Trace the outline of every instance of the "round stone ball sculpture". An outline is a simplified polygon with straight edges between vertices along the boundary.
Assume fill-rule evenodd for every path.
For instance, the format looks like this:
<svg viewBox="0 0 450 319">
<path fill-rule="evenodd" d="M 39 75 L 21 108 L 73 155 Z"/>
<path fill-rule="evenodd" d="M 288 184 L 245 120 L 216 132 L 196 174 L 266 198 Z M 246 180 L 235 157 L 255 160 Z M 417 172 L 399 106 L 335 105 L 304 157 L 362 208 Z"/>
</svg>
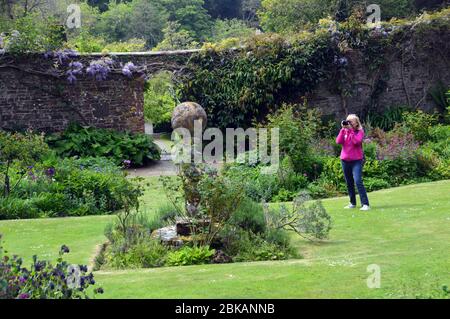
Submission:
<svg viewBox="0 0 450 319">
<path fill-rule="evenodd" d="M 198 104 L 194 102 L 184 102 L 176 107 L 174 111 L 173 111 L 171 123 L 174 130 L 179 128 L 183 128 L 188 129 L 192 136 L 194 133 L 194 125 L 195 121 L 201 121 L 202 125 L 202 132 L 206 128 L 207 122 L 207 115 L 203 107 Z"/>
</svg>

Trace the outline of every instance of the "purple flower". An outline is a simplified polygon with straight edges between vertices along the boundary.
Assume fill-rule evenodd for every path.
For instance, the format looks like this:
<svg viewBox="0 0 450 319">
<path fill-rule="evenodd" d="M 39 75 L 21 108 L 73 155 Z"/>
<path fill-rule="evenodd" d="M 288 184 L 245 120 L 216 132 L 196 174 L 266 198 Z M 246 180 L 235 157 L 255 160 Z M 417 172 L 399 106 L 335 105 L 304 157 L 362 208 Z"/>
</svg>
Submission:
<svg viewBox="0 0 450 319">
<path fill-rule="evenodd" d="M 87 272 L 88 270 L 87 266 L 85 265 L 79 265 L 80 270 L 83 272 Z"/>
<path fill-rule="evenodd" d="M 126 76 L 131 78 L 133 74 L 133 72 L 136 72 L 137 70 L 136 66 L 131 62 L 128 62 L 122 69 L 122 74 Z"/>
<path fill-rule="evenodd" d="M 72 62 L 69 64 L 69 68 L 70 66 L 73 70 L 74 69 L 78 70 L 83 68 L 83 64 L 80 62 Z"/>
<path fill-rule="evenodd" d="M 127 68 L 131 71 L 134 72 L 138 69 L 136 67 L 132 62 L 128 62 L 125 66 Z"/>
<path fill-rule="evenodd" d="M 110 66 L 113 63 L 111 59 L 107 58 L 98 60 L 91 62 L 89 67 L 87 67 L 86 71 L 90 76 L 95 78 L 97 81 L 101 81 L 106 80 L 108 75 L 111 71 Z"/>
<path fill-rule="evenodd" d="M 134 75 L 133 74 L 132 71 L 127 68 L 124 67 L 122 70 L 122 74 L 130 78 Z"/>
<path fill-rule="evenodd" d="M 77 80 L 77 79 L 72 72 L 69 71 L 68 74 L 67 80 L 70 84 L 74 84 Z"/>
<path fill-rule="evenodd" d="M 45 173 L 47 173 L 45 174 L 49 177 L 53 177 L 55 174 L 55 168 L 51 167 L 52 168 L 48 168 Z"/>
<path fill-rule="evenodd" d="M 51 51 L 46 51 L 48 52 L 44 53 L 44 57 L 47 59 L 52 58 L 54 57 L 54 53 Z"/>
<path fill-rule="evenodd" d="M 70 49 L 66 49 L 65 51 L 64 49 L 64 53 L 67 54 L 65 55 L 71 58 L 74 58 L 79 56 L 79 53 L 77 51 Z"/>
<path fill-rule="evenodd" d="M 19 295 L 18 298 L 19 299 L 30 299 L 30 295 L 27 293 L 23 293 Z"/>
</svg>

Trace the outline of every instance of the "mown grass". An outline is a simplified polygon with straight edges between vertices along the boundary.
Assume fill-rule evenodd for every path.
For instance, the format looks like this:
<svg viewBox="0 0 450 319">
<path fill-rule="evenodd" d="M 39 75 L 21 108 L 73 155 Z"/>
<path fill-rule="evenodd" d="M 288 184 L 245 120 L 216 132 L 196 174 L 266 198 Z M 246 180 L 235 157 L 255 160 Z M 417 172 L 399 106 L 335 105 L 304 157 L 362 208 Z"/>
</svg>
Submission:
<svg viewBox="0 0 450 319">
<path fill-rule="evenodd" d="M 60 247 L 64 244 L 70 248 L 71 252 L 67 255 L 67 260 L 72 263 L 83 264 L 89 264 L 92 260 L 97 248 L 97 246 L 105 242 L 104 230 L 107 224 L 113 221 L 115 217 L 114 215 L 108 215 L 106 216 L 94 216 L 63 218 L 44 219 L 0 221 L 0 234 L 3 234 L 4 240 L 4 248 L 12 254 L 16 254 L 24 258 L 25 264 L 30 264 L 33 255 L 38 255 L 39 259 L 55 260 L 58 255 Z M 147 184 L 145 194 L 142 199 L 141 208 L 142 211 L 149 214 L 166 201 L 163 189 L 159 182 L 157 177 L 151 177 L 145 180 Z"/>
<path fill-rule="evenodd" d="M 97 282 L 105 288 L 104 298 L 361 298 L 440 297 L 440 287 L 445 284 L 450 285 L 450 180 L 385 190 L 369 194 L 373 208 L 370 212 L 350 211 L 342 209 L 348 198 L 327 199 L 323 203 L 335 221 L 329 242 L 312 243 L 293 235 L 293 242 L 305 259 L 285 261 L 193 266 L 142 270 L 100 271 L 95 273 Z M 87 263 L 96 245 L 104 240 L 102 227 L 110 220 L 111 216 L 101 216 L 56 220 L 8 221 L 0 223 L 0 231 L 5 234 L 6 245 L 10 251 L 28 257 L 37 252 L 40 256 L 54 257 L 53 247 L 57 250 L 60 244 L 68 244 L 72 250 L 72 262 Z M 381 270 L 381 289 L 368 289 L 366 282 L 368 276 L 367 267 L 372 264 L 379 265 Z M 164 201 L 161 189 L 156 185 L 145 196 L 145 205 L 150 208 L 155 207 Z"/>
</svg>

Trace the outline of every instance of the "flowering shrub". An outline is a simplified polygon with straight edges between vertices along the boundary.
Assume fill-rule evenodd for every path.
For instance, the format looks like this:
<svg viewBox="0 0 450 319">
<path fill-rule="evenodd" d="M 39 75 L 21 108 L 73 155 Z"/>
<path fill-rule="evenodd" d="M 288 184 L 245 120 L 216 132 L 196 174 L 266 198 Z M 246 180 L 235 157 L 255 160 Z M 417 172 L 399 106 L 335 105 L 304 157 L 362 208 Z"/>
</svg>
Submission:
<svg viewBox="0 0 450 319">
<path fill-rule="evenodd" d="M 22 259 L 17 256 L 9 257 L 3 253 L 0 241 L 0 299 L 89 299 L 88 288 L 96 284 L 92 273 L 88 273 L 88 268 L 84 265 L 71 265 L 63 260 L 63 255 L 69 253 L 69 248 L 63 244 L 60 250 L 56 265 L 54 267 L 50 262 L 40 260 L 35 256 L 33 256 L 33 263 L 29 269 L 24 267 Z M 103 288 L 96 288 L 94 291 L 94 296 L 99 293 L 103 293 Z"/>
<path fill-rule="evenodd" d="M 24 178 L 18 180 L 15 173 L 12 182 L 16 185 L 14 193 L 7 198 L 0 198 L 0 219 L 78 216 L 106 214 L 116 211 L 131 203 L 137 205 L 141 190 L 139 184 L 127 178 L 125 173 L 116 165 L 108 159 L 100 158 L 84 158 L 82 159 L 48 159 L 41 163 L 28 167 Z M 16 168 L 12 168 L 12 172 L 16 172 Z"/>
<path fill-rule="evenodd" d="M 406 133 L 394 131 L 387 135 L 385 141 L 379 141 L 379 146 L 377 150 L 377 159 L 381 160 L 385 160 L 390 159 L 390 160 L 401 159 L 409 159 L 415 156 L 416 153 L 419 148 L 419 144 L 411 133 Z"/>
</svg>

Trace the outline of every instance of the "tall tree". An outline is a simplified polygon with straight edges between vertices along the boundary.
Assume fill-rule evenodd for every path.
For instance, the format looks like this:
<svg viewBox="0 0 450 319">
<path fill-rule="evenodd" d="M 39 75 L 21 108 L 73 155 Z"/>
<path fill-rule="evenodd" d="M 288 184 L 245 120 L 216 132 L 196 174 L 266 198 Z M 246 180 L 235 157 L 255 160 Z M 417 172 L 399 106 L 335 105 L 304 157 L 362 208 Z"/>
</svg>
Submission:
<svg viewBox="0 0 450 319">
<path fill-rule="evenodd" d="M 205 0 L 205 7 L 212 18 L 228 19 L 237 18 L 241 17 L 241 9 L 243 0 Z"/>
<path fill-rule="evenodd" d="M 205 6 L 204 0 L 154 0 L 157 1 L 165 8 L 169 15 L 169 21 L 176 21 L 180 23 L 182 29 L 187 31 L 198 40 L 203 40 L 208 37 L 211 31 L 211 18 L 204 6 Z"/>
</svg>

